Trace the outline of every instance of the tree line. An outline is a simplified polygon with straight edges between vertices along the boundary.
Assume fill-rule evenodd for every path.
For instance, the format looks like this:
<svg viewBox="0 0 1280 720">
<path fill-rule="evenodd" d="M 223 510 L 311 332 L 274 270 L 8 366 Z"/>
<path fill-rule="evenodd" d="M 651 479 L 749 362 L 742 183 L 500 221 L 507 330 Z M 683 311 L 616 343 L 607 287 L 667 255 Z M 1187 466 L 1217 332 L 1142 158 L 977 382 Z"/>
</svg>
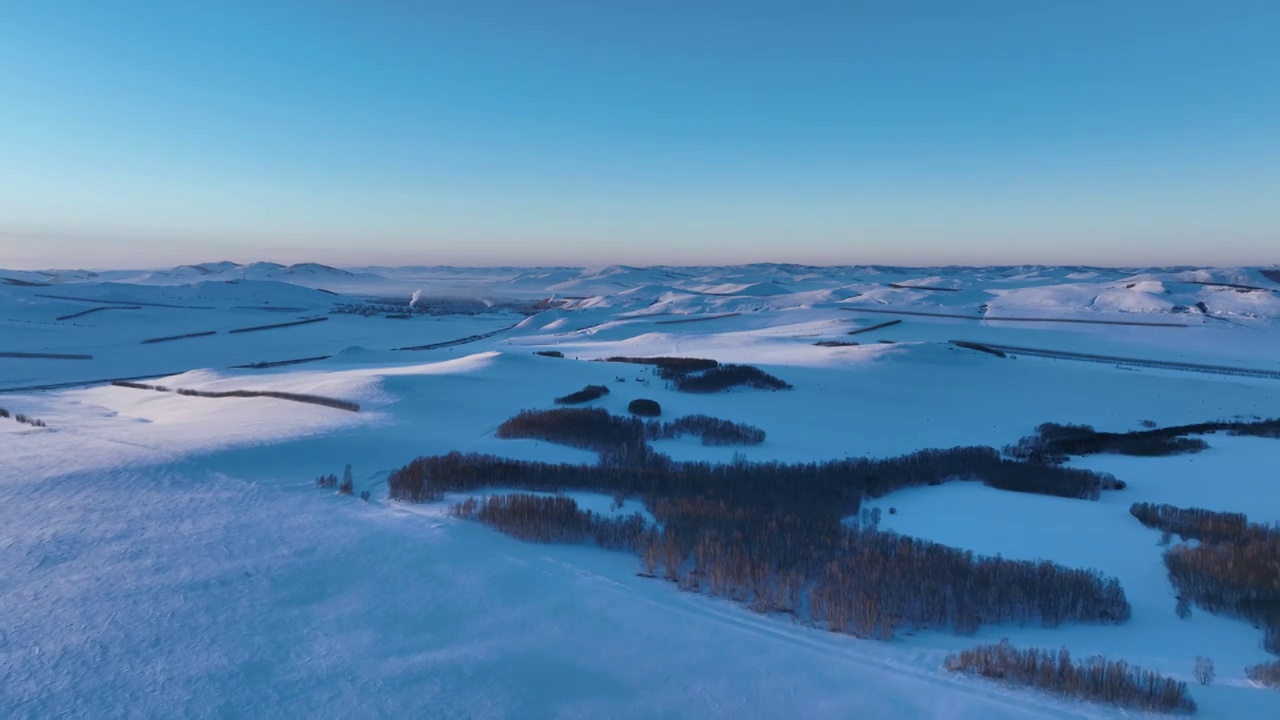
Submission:
<svg viewBox="0 0 1280 720">
<path fill-rule="evenodd" d="M 358 413 L 360 408 L 357 403 L 323 396 L 276 391 L 241 390 L 223 391 L 205 391 L 182 388 L 172 389 L 166 386 L 124 381 L 112 381 L 113 386 L 161 392 L 173 392 L 185 396 L 209 398 L 252 398 L 263 397 L 324 406 Z"/>
<path fill-rule="evenodd" d="M 671 382 L 671 387 L 681 392 L 698 393 L 711 393 L 741 386 L 760 389 L 779 390 L 792 389 L 792 385 L 751 365 L 722 364 L 714 360 L 702 358 L 664 357 L 630 357 L 616 356 L 608 358 L 607 362 L 616 362 L 651 365 L 656 367 L 660 378 Z"/>
<path fill-rule="evenodd" d="M 719 366 L 718 361 L 712 359 L 676 357 L 633 357 L 615 356 L 606 358 L 606 362 L 652 365 L 657 368 L 660 377 L 669 380 L 686 374 L 708 370 Z"/>
<path fill-rule="evenodd" d="M 937 629 L 969 634 L 984 624 L 1008 622 L 1055 626 L 1065 622 L 1125 622 L 1131 611 L 1119 582 L 1093 571 L 1069 569 L 1055 564 L 985 557 L 922 540 L 879 531 L 873 523 L 846 528 L 838 520 L 758 510 L 702 495 L 658 501 L 652 509 L 660 524 L 650 528 L 639 515 L 610 520 L 580 509 L 571 498 L 517 494 L 467 500 L 450 509 L 455 516 L 475 519 L 516 538 L 537 542 L 592 542 L 607 548 L 632 551 L 640 557 L 645 576 L 664 577 L 688 591 L 729 598 L 762 613 L 787 613 L 804 622 L 860 637 L 890 639 L 900 630 Z"/>
<path fill-rule="evenodd" d="M 650 440 L 675 438 L 686 434 L 699 436 L 703 445 L 713 446 L 732 445 L 758 445 L 763 443 L 766 437 L 765 431 L 757 427 L 725 420 L 702 414 L 681 416 L 672 422 L 660 424 L 651 423 L 646 426 L 647 435 Z"/>
<path fill-rule="evenodd" d="M 449 512 L 456 517 L 477 520 L 503 533 L 524 541 L 544 543 L 577 543 L 592 542 L 607 549 L 622 550 L 633 550 L 646 534 L 647 524 L 639 513 L 620 518 L 606 518 L 595 512 L 580 510 L 572 498 L 561 496 L 540 496 L 522 493 L 487 497 L 482 499 L 470 498 L 451 507 Z"/>
<path fill-rule="evenodd" d="M 1186 529 L 1190 536 L 1201 541 L 1196 545 L 1180 544 L 1165 551 L 1164 560 L 1171 581 L 1178 595 L 1177 614 L 1187 617 L 1192 603 L 1210 612 L 1247 620 L 1264 631 L 1263 647 L 1269 652 L 1280 654 L 1280 524 L 1273 526 L 1250 524 L 1237 533 L 1236 514 L 1211 512 L 1199 509 L 1178 510 L 1168 516 L 1186 518 L 1179 527 Z"/>
<path fill-rule="evenodd" d="M 995 488 L 1081 499 L 1098 499 L 1100 491 L 1124 486 L 1112 476 L 1087 470 L 1014 461 L 987 447 L 936 448 L 888 459 L 850 458 L 811 463 L 679 462 L 653 451 L 646 441 L 687 429 L 713 437 L 751 435 L 748 427 L 700 415 L 665 423 L 613 416 L 599 407 L 523 411 L 499 427 L 499 437 L 533 437 L 601 452 L 599 464 L 542 463 L 463 453 L 418 458 L 388 475 L 391 499 L 415 502 L 438 499 L 446 492 L 474 492 L 498 486 L 538 494 L 582 490 L 642 500 L 659 522 L 653 527 L 633 519 L 609 519 L 583 512 L 570 499 L 528 495 L 465 501 L 453 511 L 519 538 L 544 542 L 589 542 L 637 553 L 645 575 L 664 577 L 686 590 L 730 598 L 760 612 L 790 614 L 806 622 L 862 637 L 889 638 L 903 630 L 936 629 L 968 634 L 984 624 L 1012 622 L 1053 626 L 1067 622 L 1125 622 L 1131 610 L 1119 582 L 1090 570 L 1071 569 L 1052 563 L 988 558 L 938 544 L 879 531 L 877 511 L 862 512 L 862 501 L 908 487 L 962 480 L 983 482 Z"/>
<path fill-rule="evenodd" d="M 988 623 L 1125 622 L 1131 611 L 1119 582 L 1088 570 L 1069 569 L 1055 564 L 977 557 L 961 550 L 879 531 L 875 512 L 854 528 L 844 520 L 859 513 L 863 497 L 876 497 L 900 488 L 964 478 L 982 479 L 992 485 L 1090 498 L 1115 479 L 1088 471 L 1012 462 L 988 447 L 922 451 L 893 459 L 843 459 L 820 463 L 730 463 L 675 462 L 656 454 L 643 463 L 553 464 L 460 453 L 419 458 L 390 474 L 388 483 L 392 499 L 411 501 L 437 500 L 447 491 L 473 492 L 496 486 L 551 493 L 574 489 L 643 499 L 660 526 L 624 525 L 570 512 L 567 503 L 550 504 L 545 498 L 484 502 L 459 509 L 460 516 L 474 517 L 516 537 L 596 542 L 637 552 L 646 575 L 664 576 L 684 589 L 733 599 L 761 612 L 787 613 L 856 636 L 888 638 L 900 630 L 930 628 L 966 633 Z"/>
<path fill-rule="evenodd" d="M 1158 456 L 1199 452 L 1209 447 L 1202 438 L 1188 436 L 1219 432 L 1225 432 L 1235 435 L 1280 438 L 1280 418 L 1252 421 L 1223 421 L 1200 423 L 1119 433 L 1099 432 L 1089 425 L 1046 423 L 1037 426 L 1035 434 L 1022 438 L 1019 442 L 1004 449 L 1010 457 L 1039 463 L 1060 464 L 1070 456 L 1110 453 L 1140 456 Z"/>
<path fill-rule="evenodd" d="M 601 385 L 587 385 L 581 390 L 554 399 L 555 404 L 580 404 L 594 400 L 609 394 L 610 392 L 607 386 Z"/>
<path fill-rule="evenodd" d="M 647 441 L 676 438 L 686 434 L 700 436 L 704 445 L 758 445 L 765 440 L 765 432 L 758 428 L 705 415 L 689 415 L 667 422 L 630 417 L 616 416 L 601 408 L 559 408 L 548 410 L 524 410 L 500 425 L 496 433 L 499 438 L 534 438 L 578 448 L 600 452 L 603 463 L 631 465 L 661 463 L 660 456 L 648 446 Z M 652 410 L 644 409 L 638 415 L 652 415 Z"/>
<path fill-rule="evenodd" d="M 1029 686 L 1067 697 L 1088 700 L 1133 710 L 1183 714 L 1194 714 L 1198 707 L 1190 696 L 1186 684 L 1120 661 L 1112 661 L 1100 656 L 1093 656 L 1082 662 L 1074 662 L 1066 648 L 1056 651 L 1034 648 L 1018 650 L 1006 639 L 997 644 L 980 646 L 949 656 L 946 661 L 947 671 L 967 673 L 1020 686 Z"/>
<path fill-rule="evenodd" d="M 1129 512 L 1147 527 L 1160 530 L 1171 535 L 1175 534 L 1184 540 L 1195 540 L 1205 542 L 1241 542 L 1250 531 L 1246 516 L 1241 513 L 1218 512 L 1195 508 L 1186 509 L 1167 504 L 1134 503 Z"/>
<path fill-rule="evenodd" d="M 391 473 L 388 480 L 392 499 L 414 500 L 417 486 L 434 491 L 473 491 L 495 486 L 550 492 L 575 489 L 640 498 L 650 504 L 658 499 L 707 493 L 746 506 L 780 508 L 799 513 L 844 517 L 858 512 L 863 497 L 880 497 L 896 490 L 957 480 L 981 481 L 994 488 L 1095 501 L 1103 490 L 1120 486 L 1113 476 L 1084 469 L 1040 466 L 1003 459 L 994 449 L 983 447 L 958 447 L 945 450 L 929 449 L 894 458 L 844 458 L 821 462 L 796 463 L 766 462 L 715 464 L 693 461 L 679 462 L 651 451 L 645 462 L 588 465 L 523 461 L 488 455 L 458 453 L 418 458 Z"/>
<path fill-rule="evenodd" d="M 46 423 L 42 420 L 28 416 L 22 413 L 18 413 L 11 416 L 17 422 L 27 424 L 36 427 L 47 427 Z M 0 419 L 11 417 L 10 412 L 6 409 L 0 407 Z"/>
<path fill-rule="evenodd" d="M 736 387 L 746 387 L 771 390 L 790 390 L 793 386 L 779 378 L 750 365 L 726 364 L 695 374 L 686 374 L 672 379 L 673 386 L 678 391 L 692 393 L 713 393 Z"/>
</svg>

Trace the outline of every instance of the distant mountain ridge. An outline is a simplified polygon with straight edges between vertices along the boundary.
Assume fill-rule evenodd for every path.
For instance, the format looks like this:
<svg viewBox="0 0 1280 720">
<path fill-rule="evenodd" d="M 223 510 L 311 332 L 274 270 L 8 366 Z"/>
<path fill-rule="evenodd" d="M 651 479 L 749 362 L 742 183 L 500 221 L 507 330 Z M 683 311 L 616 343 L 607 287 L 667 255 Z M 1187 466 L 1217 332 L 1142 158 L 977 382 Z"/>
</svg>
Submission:
<svg viewBox="0 0 1280 720">
<path fill-rule="evenodd" d="M 636 313 L 689 315 L 824 306 L 937 313 L 976 318 L 1075 316 L 1094 318 L 1162 314 L 1178 322 L 1280 317 L 1280 268 L 1251 267 L 1204 268 L 1190 267 L 1109 268 L 1085 266 L 1016 265 L 977 267 L 822 266 L 758 263 L 730 266 L 686 266 L 512 267 L 469 268 L 445 266 L 365 267 L 339 268 L 311 261 L 289 265 L 266 261 L 243 264 L 225 260 L 158 269 L 95 271 L 86 270 L 0 271 L 0 286 L 35 288 L 95 284 L 170 287 L 248 282 L 277 283 L 340 294 L 374 298 L 407 296 L 543 299 L 565 310 L 613 307 Z"/>
</svg>

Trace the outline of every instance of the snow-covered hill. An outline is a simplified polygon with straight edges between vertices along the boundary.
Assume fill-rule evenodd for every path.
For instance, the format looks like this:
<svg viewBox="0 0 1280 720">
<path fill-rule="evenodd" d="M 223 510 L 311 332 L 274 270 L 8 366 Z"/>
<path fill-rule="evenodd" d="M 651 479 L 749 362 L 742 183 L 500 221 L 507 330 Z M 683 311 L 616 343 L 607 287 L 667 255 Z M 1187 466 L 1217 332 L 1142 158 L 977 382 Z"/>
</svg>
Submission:
<svg viewBox="0 0 1280 720">
<path fill-rule="evenodd" d="M 923 631 L 885 643 L 829 633 L 636 575 L 635 557 L 588 547 L 525 544 L 448 516 L 441 505 L 406 506 L 386 500 L 386 474 L 419 455 L 463 450 L 526 460 L 594 463 L 595 453 L 534 440 L 499 439 L 496 426 L 523 408 L 552 408 L 552 399 L 594 383 L 612 389 L 594 405 L 620 415 L 639 397 L 659 401 L 666 417 L 704 413 L 761 427 L 768 440 L 754 447 L 705 446 L 684 438 L 655 441 L 655 449 L 679 460 L 813 462 L 849 456 L 889 457 L 923 448 L 1010 444 L 1044 421 L 1092 424 L 1101 430 L 1280 415 L 1280 283 L 1261 268 L 865 267 L 346 268 L 223 261 L 160 270 L 0 272 L 0 407 L 45 421 L 43 428 L 0 417 L 0 567 L 0 716 L 82 716 L 124 706 L 140 716 L 254 716 L 263 697 L 292 714 L 444 717 L 1122 717 L 1122 712 L 951 676 L 940 668 L 948 651 L 1009 636 L 1016 642 L 1118 658 L 1189 681 L 1196 656 L 1210 654 L 1219 669 L 1215 685 L 1191 688 L 1204 718 L 1280 717 L 1280 694 L 1246 681 L 1243 666 L 1269 659 L 1250 624 L 1201 611 L 1180 620 L 1155 534 L 1128 516 L 1129 502 L 1150 501 L 1240 511 L 1256 522 L 1280 522 L 1280 494 L 1267 479 L 1280 472 L 1280 440 L 1211 436 L 1205 453 L 1170 458 L 1090 457 L 1075 464 L 1115 473 L 1129 485 L 1097 502 L 1008 493 L 969 482 L 900 491 L 875 500 L 889 528 L 976 552 L 1094 567 L 1120 579 L 1135 611 L 1128 624 L 1042 628 L 985 625 L 976 638 Z M 795 386 L 788 392 L 679 393 L 640 366 L 594 361 L 618 355 L 700 357 L 759 366 Z M 238 391 L 317 395 L 360 406 L 358 412 L 271 397 L 210 397 L 110 385 L 125 378 L 199 394 Z M 349 463 L 370 504 L 313 488 L 313 478 Z M 577 496 L 606 513 L 614 498 Z M 995 355 L 972 344 L 1033 349 Z"/>
</svg>

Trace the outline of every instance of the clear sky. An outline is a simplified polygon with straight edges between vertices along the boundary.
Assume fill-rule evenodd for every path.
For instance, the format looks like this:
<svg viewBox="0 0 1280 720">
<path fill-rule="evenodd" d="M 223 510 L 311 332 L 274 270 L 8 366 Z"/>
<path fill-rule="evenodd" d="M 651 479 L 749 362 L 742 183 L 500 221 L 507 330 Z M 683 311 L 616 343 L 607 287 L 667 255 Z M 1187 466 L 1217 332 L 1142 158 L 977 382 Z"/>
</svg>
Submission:
<svg viewBox="0 0 1280 720">
<path fill-rule="evenodd" d="M 211 1 L 0 0 L 0 267 L 143 266 L 224 259 L 372 263 L 533 264 L 796 262 L 934 264 L 961 263 L 1236 264 L 1280 262 L 1280 0 L 907 0 L 820 2 L 543 0 L 434 2 L 401 0 Z"/>
</svg>

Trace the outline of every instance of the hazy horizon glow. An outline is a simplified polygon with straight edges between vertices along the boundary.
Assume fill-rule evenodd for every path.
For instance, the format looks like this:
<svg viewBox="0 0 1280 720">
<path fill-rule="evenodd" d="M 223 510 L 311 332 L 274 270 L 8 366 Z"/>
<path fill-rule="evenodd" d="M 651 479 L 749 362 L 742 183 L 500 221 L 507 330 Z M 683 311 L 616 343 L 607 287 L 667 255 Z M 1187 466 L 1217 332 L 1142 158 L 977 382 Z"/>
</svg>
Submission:
<svg viewBox="0 0 1280 720">
<path fill-rule="evenodd" d="M 530 265 L 806 263 L 928 265 L 968 264 L 1223 265 L 1276 263 L 1280 237 L 1280 4 L 1266 0 L 1037 3 L 866 2 L 601 4 L 576 2 L 272 3 L 55 2 L 0 6 L 0 267 L 148 267 L 217 260 L 381 264 Z"/>
</svg>

